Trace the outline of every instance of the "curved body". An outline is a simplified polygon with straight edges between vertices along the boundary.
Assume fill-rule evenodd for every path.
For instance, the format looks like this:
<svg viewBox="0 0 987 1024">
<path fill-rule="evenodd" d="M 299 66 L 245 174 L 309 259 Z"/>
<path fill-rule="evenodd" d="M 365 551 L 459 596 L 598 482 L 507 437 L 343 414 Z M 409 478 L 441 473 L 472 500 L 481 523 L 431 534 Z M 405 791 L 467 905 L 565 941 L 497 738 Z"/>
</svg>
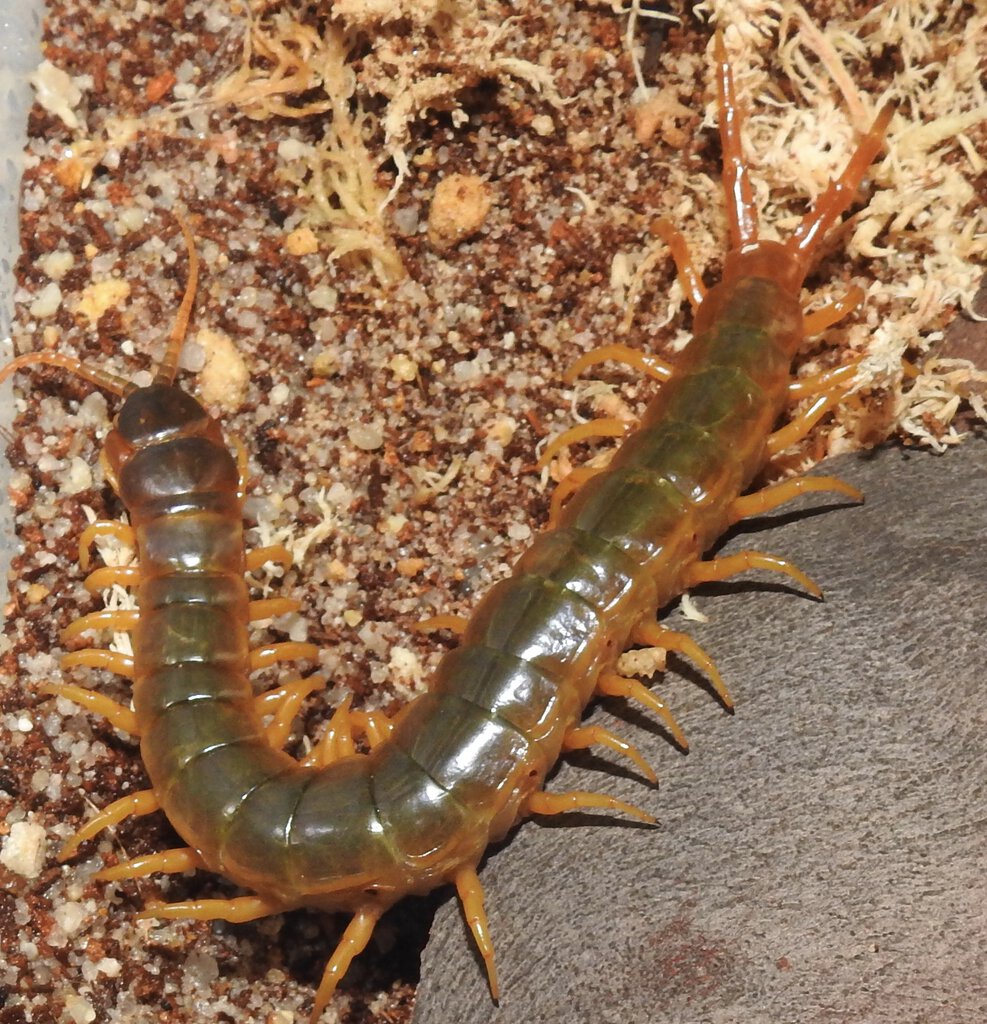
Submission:
<svg viewBox="0 0 987 1024">
<path fill-rule="evenodd" d="M 703 554 L 730 524 L 806 490 L 853 490 L 831 478 L 797 481 L 742 498 L 771 455 L 799 436 L 842 397 L 846 374 L 819 381 L 815 407 L 774 436 L 771 431 L 789 402 L 790 365 L 805 332 L 798 291 L 820 240 L 840 216 L 881 144 L 891 111 L 881 113 L 839 180 L 833 183 L 787 244 L 760 241 L 740 143 L 733 86 L 722 43 L 718 41 L 721 124 L 732 243 L 721 282 L 706 293 L 678 233 L 663 227 L 695 311 L 696 336 L 608 467 L 585 482 L 516 564 L 512 576 L 493 587 L 479 603 L 456 648 L 443 659 L 426 695 L 411 703 L 381 735 L 369 730 L 369 755 L 327 742 L 313 763 L 299 763 L 273 744 L 248 679 L 255 664 L 246 634 L 252 606 L 247 595 L 241 514 L 241 476 L 215 419 L 173 383 L 180 329 L 152 387 L 136 389 L 51 354 L 20 358 L 2 373 L 35 361 L 59 364 L 125 396 L 104 453 L 109 475 L 130 515 L 140 565 L 132 576 L 141 614 L 133 621 L 102 612 L 75 625 L 133 628 L 133 663 L 96 650 L 67 656 L 71 663 L 111 665 L 134 679 L 134 713 L 66 686 L 56 689 L 138 733 L 152 790 L 114 803 L 78 834 L 66 850 L 127 815 L 162 809 L 189 846 L 112 867 L 102 876 L 116 879 L 204 866 L 253 891 L 256 896 L 151 907 L 146 916 L 249 919 L 301 905 L 355 913 L 316 995 L 313 1019 L 319 1015 L 353 956 L 364 947 L 380 913 L 401 896 L 455 882 L 496 992 L 493 957 L 476 869 L 485 849 L 523 816 L 595 805 L 630 810 L 618 801 L 580 793 L 559 797 L 541 792 L 545 777 L 563 749 L 593 741 L 629 749 L 578 722 L 595 692 L 616 693 L 611 672 L 618 655 L 637 637 L 695 655 L 709 672 L 715 671 L 696 645 L 647 621 L 657 609 L 693 584 L 752 567 L 777 568 L 812 586 L 788 563 L 755 553 L 702 562 Z M 833 322 L 856 303 L 845 302 L 812 323 Z M 188 292 L 179 325 L 188 317 Z"/>
<path fill-rule="evenodd" d="M 566 506 L 557 528 L 539 535 L 508 579 L 494 586 L 479 604 L 457 648 L 445 656 L 428 693 L 407 707 L 389 740 L 369 753 L 318 769 L 302 766 L 267 743 L 250 688 L 242 537 L 234 460 L 215 440 L 161 431 L 118 469 L 120 492 L 137 535 L 142 581 L 136 591 L 142 616 L 135 632 L 134 704 L 140 726 L 142 755 L 157 798 L 172 824 L 211 869 L 282 904 L 356 910 L 374 898 L 385 904 L 408 892 L 425 892 L 450 879 L 510 828 L 559 756 L 564 737 L 577 724 L 603 670 L 611 668 L 640 619 L 684 590 L 683 574 L 727 527 L 730 505 L 765 461 L 765 440 L 787 401 L 788 366 L 801 338 L 801 308 L 769 278 L 745 278 L 719 285 L 705 300 L 717 308 L 709 326 L 695 337 L 677 373 L 662 389 L 610 465 Z M 165 398 L 160 388 L 135 392 L 127 402 L 144 407 Z M 127 405 L 115 430 L 121 434 L 129 418 Z"/>
</svg>

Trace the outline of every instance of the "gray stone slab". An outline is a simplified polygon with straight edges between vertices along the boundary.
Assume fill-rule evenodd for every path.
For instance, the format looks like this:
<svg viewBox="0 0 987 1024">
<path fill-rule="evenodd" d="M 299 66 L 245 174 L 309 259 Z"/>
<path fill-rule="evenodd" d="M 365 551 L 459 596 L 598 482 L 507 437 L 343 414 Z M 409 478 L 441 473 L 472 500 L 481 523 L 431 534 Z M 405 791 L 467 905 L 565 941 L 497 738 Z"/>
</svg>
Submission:
<svg viewBox="0 0 987 1024">
<path fill-rule="evenodd" d="M 504 995 L 495 1007 L 457 906 L 452 898 L 440 909 L 424 957 L 415 1024 L 555 1024 L 576 1021 L 622 1024 L 867 1022 L 871 1024 L 978 1024 L 987 1019 L 987 764 L 984 753 L 987 640 L 987 443 L 973 441 L 940 457 L 891 449 L 826 465 L 867 492 L 865 506 L 773 520 L 774 526 L 732 538 L 726 550 L 754 546 L 792 558 L 826 587 L 823 604 L 753 581 L 699 599 L 711 622 L 687 627 L 713 655 L 738 699 L 736 715 L 728 716 L 691 680 L 674 670 L 658 683 L 689 734 L 692 752 L 683 757 L 637 715 L 619 730 L 642 748 L 662 776 L 657 793 L 626 770 L 597 759 L 564 763 L 550 789 L 597 788 L 639 803 L 662 819 L 657 829 L 595 818 L 525 824 L 485 862 L 482 873 Z M 594 710 L 591 720 L 611 725 L 622 712 L 618 703 Z"/>
</svg>

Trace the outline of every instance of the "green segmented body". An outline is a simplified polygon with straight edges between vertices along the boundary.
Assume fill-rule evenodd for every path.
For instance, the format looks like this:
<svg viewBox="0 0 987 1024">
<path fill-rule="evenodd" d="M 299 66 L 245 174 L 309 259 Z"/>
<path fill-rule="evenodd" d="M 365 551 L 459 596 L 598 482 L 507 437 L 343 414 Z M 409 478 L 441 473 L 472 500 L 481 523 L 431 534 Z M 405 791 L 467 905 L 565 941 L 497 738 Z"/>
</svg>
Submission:
<svg viewBox="0 0 987 1024">
<path fill-rule="evenodd" d="M 476 609 L 459 647 L 443 658 L 429 692 L 407 708 L 390 740 L 365 757 L 307 769 L 268 745 L 254 708 L 249 675 L 242 537 L 234 460 L 216 440 L 182 436 L 176 423 L 140 437 L 129 424 L 161 419 L 130 409 L 172 401 L 200 429 L 207 414 L 177 388 L 152 387 L 129 396 L 116 428 L 139 453 L 118 469 L 121 493 L 137 533 L 143 581 L 138 590 L 142 621 L 135 635 L 135 709 L 141 723 L 142 753 L 155 792 L 171 822 L 211 868 L 284 904 L 353 909 L 366 903 L 370 889 L 385 903 L 404 893 L 425 891 L 448 879 L 514 823 L 526 796 L 538 789 L 595 688 L 597 678 L 625 648 L 632 626 L 682 590 L 681 575 L 725 529 L 728 508 L 764 461 L 766 437 L 787 401 L 788 365 L 801 337 L 801 311 L 771 280 L 751 278 L 720 286 L 706 298 L 720 307 L 712 325 L 694 339 L 677 375 L 663 387 L 608 468 L 568 504 L 557 529 L 540 535 L 508 579 L 492 588 Z"/>
<path fill-rule="evenodd" d="M 478 605 L 459 646 L 442 660 L 428 692 L 407 708 L 391 737 L 368 754 L 320 768 L 305 767 L 267 743 L 251 689 L 241 513 L 235 464 L 213 421 L 195 400 L 174 386 L 155 385 L 129 395 L 106 447 L 115 455 L 120 494 L 136 531 L 142 580 L 136 591 L 142 616 L 134 634 L 134 706 L 140 726 L 142 756 L 159 803 L 173 825 L 210 868 L 282 904 L 356 910 L 373 898 L 386 905 L 404 893 L 428 891 L 479 859 L 488 844 L 506 832 L 559 756 L 564 736 L 577 724 L 603 670 L 611 668 L 636 623 L 682 591 L 682 575 L 726 528 L 730 506 L 764 462 L 766 437 L 785 404 L 791 357 L 801 339 L 801 309 L 769 279 L 742 278 L 714 289 L 705 300 L 718 306 L 712 324 L 694 338 L 674 378 L 663 387 L 609 466 L 566 505 L 558 527 L 537 537 L 509 578 L 494 586 Z"/>
<path fill-rule="evenodd" d="M 465 629 L 460 646 L 443 658 L 427 693 L 403 709 L 388 740 L 319 768 L 299 763 L 270 744 L 252 692 L 239 473 L 216 420 L 172 382 L 194 284 L 190 283 L 168 353 L 153 386 L 139 390 L 55 353 L 20 357 L 0 374 L 40 361 L 62 366 L 126 397 L 103 456 L 133 525 L 139 556 L 133 666 L 135 725 L 153 793 L 135 813 L 161 808 L 190 847 L 110 868 L 105 877 L 136 877 L 153 871 L 208 867 L 258 894 L 254 897 L 155 907 L 148 916 L 247 919 L 301 905 L 355 912 L 315 995 L 314 1021 L 353 957 L 364 947 L 381 912 L 401 897 L 455 881 L 496 992 L 493 960 L 476 869 L 485 849 L 527 812 L 554 809 L 540 789 L 592 696 L 642 622 L 698 578 L 703 554 L 738 517 L 741 497 L 774 450 L 771 430 L 787 406 L 791 363 L 805 331 L 798 293 L 821 239 L 846 208 L 882 142 L 892 111 L 882 110 L 837 182 L 832 183 L 787 243 L 759 241 L 729 65 L 717 39 L 721 124 L 731 240 L 721 283 L 706 293 L 678 233 L 664 229 L 695 310 L 695 336 L 667 381 L 605 470 L 588 480 L 518 561 L 511 576 L 486 593 Z M 79 834 L 71 846 L 125 815 L 102 815 L 107 819 Z M 110 716 L 123 725 L 129 712 L 118 707 Z"/>
</svg>

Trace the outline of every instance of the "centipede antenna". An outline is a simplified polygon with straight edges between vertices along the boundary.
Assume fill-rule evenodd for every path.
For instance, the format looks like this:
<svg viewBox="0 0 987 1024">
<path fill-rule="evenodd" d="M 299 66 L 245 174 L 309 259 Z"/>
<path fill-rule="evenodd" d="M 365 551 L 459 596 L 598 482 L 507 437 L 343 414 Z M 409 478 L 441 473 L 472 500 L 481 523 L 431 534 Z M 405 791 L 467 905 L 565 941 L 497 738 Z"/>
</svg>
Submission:
<svg viewBox="0 0 987 1024">
<path fill-rule="evenodd" d="M 717 28 L 714 39 L 714 53 L 718 68 L 717 76 L 719 107 L 719 123 L 722 151 L 723 183 L 726 196 L 731 248 L 737 249 L 758 239 L 758 222 L 748 164 L 744 156 L 741 134 L 742 119 L 731 68 L 724 43 L 722 30 Z"/>
<path fill-rule="evenodd" d="M 172 384 L 177 372 L 178 361 L 189 321 L 197 287 L 199 262 L 190 228 L 182 216 L 176 212 L 175 216 L 185 239 L 189 254 L 189 276 L 184 295 L 162 360 L 157 369 L 154 379 L 155 383 Z M 136 385 L 107 371 L 86 365 L 77 358 L 54 352 L 31 352 L 14 359 L 0 370 L 0 384 L 19 369 L 36 365 L 50 365 L 64 369 L 104 390 L 125 398 L 136 389 Z"/>
<path fill-rule="evenodd" d="M 67 370 L 76 376 L 89 381 L 98 387 L 124 398 L 136 389 L 136 385 L 110 372 L 94 367 L 88 366 L 76 358 L 55 352 L 30 352 L 14 359 L 0 370 L 0 384 L 18 370 L 35 365 L 51 365 Z"/>
<path fill-rule="evenodd" d="M 163 358 L 157 369 L 154 379 L 155 384 L 173 384 L 177 372 L 178 364 L 192 310 L 198 282 L 199 262 L 192 233 L 185 219 L 175 210 L 174 214 L 185 240 L 189 257 L 189 271 L 185 292 Z"/>
</svg>

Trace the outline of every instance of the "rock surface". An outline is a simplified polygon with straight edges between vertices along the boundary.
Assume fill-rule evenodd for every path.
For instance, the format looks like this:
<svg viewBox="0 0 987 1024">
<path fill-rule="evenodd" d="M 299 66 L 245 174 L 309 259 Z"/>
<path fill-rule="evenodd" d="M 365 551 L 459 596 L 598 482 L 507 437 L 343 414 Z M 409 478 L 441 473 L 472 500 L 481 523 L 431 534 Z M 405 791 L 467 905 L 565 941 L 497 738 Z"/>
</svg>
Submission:
<svg viewBox="0 0 987 1024">
<path fill-rule="evenodd" d="M 619 732 L 640 745 L 662 776 L 657 794 L 611 758 L 568 760 L 549 788 L 596 788 L 620 795 L 661 816 L 658 829 L 598 817 L 525 823 L 481 869 L 504 995 L 498 1008 L 490 999 L 481 967 L 453 898 L 440 909 L 424 958 L 415 1024 L 559 1024 L 575 1021 L 609 1024 L 866 1021 L 870 1024 L 971 1024 L 987 1019 L 987 849 L 984 666 L 987 655 L 987 444 L 975 440 L 940 457 L 894 449 L 837 460 L 825 467 L 866 490 L 866 505 L 813 515 L 821 501 L 801 502 L 802 513 L 733 537 L 724 550 L 755 547 L 791 558 L 825 587 L 825 603 L 812 602 L 760 577 L 716 588 L 716 596 L 698 597 L 711 622 L 687 627 L 714 657 L 738 701 L 735 716 L 724 715 L 679 662 L 656 687 L 669 701 L 690 739 L 693 752 L 683 757 L 646 721 L 614 704 L 594 710 L 592 720 L 614 726 L 611 711 L 630 720 Z"/>
</svg>

